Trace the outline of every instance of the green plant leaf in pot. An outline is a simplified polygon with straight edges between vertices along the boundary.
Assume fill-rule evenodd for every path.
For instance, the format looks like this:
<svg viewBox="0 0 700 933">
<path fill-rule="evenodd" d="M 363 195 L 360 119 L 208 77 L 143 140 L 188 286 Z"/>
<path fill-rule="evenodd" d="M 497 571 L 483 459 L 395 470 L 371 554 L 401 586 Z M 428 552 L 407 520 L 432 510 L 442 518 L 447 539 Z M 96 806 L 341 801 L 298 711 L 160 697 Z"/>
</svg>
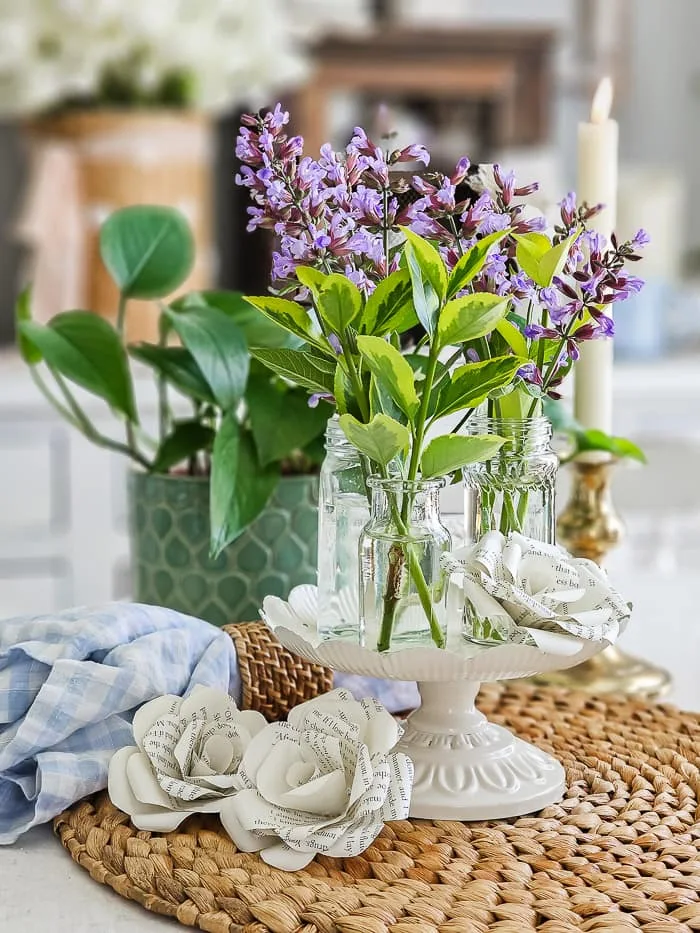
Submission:
<svg viewBox="0 0 700 933">
<path fill-rule="evenodd" d="M 155 299 L 167 297 L 184 283 L 193 266 L 195 249 L 193 236 L 187 220 L 180 211 L 168 207 L 152 205 L 133 205 L 113 212 L 100 228 L 100 254 L 105 265 L 124 298 Z"/>
<path fill-rule="evenodd" d="M 31 365 L 35 365 L 41 362 L 42 358 L 41 353 L 38 348 L 31 343 L 22 333 L 21 326 L 23 322 L 32 320 L 31 309 L 31 286 L 27 285 L 20 293 L 15 304 L 15 317 L 17 336 L 17 343 L 20 354 L 25 363 Z"/>
<path fill-rule="evenodd" d="M 248 302 L 240 291 L 203 290 L 189 293 L 171 302 L 170 307 L 176 310 L 183 310 L 193 307 L 215 308 L 227 314 L 242 330 L 250 347 L 280 348 L 298 345 L 299 340 L 266 316 Z"/>
<path fill-rule="evenodd" d="M 252 348 L 251 352 L 252 356 L 278 375 L 295 383 L 313 392 L 334 394 L 334 378 L 337 367 L 337 363 L 319 355 L 312 354 L 303 349 L 282 349 Z"/>
<path fill-rule="evenodd" d="M 410 444 L 410 435 L 407 427 L 383 414 L 376 414 L 368 424 L 363 424 L 350 414 L 345 414 L 340 416 L 340 424 L 348 440 L 362 453 L 372 461 L 386 467 L 396 457 L 400 454 L 405 454 Z"/>
<path fill-rule="evenodd" d="M 267 503 L 279 480 L 279 465 L 263 466 L 259 463 L 252 434 L 240 426 L 234 414 L 228 413 L 223 418 L 216 436 L 213 449 L 210 499 L 211 551 L 213 557 L 217 557 L 226 546 L 236 539 L 261 512 Z"/>
<path fill-rule="evenodd" d="M 399 408 L 410 418 L 414 417 L 419 408 L 420 402 L 415 388 L 413 371 L 400 352 L 382 338 L 375 336 L 357 336 L 357 344 L 361 357 L 376 380 L 391 397 Z"/>
<path fill-rule="evenodd" d="M 460 344 L 484 336 L 494 330 L 498 322 L 506 315 L 509 305 L 509 299 L 490 293 L 476 293 L 453 299 L 446 304 L 441 313 L 438 328 L 438 339 L 441 347 Z"/>
<path fill-rule="evenodd" d="M 185 347 L 192 355 L 218 403 L 226 412 L 235 407 L 244 394 L 249 370 L 249 356 L 247 344 L 242 330 L 227 314 L 215 308 L 190 307 L 179 312 L 167 307 L 164 312 Z"/>
<path fill-rule="evenodd" d="M 421 474 L 426 478 L 445 475 L 453 472 L 470 463 L 480 462 L 490 459 L 504 443 L 504 439 L 495 435 L 480 435 L 468 436 L 456 434 L 450 434 L 437 437 L 430 441 L 423 452 L 421 459 Z"/>
<path fill-rule="evenodd" d="M 49 368 L 79 386 L 102 399 L 114 410 L 133 423 L 138 422 L 132 381 L 125 349 L 115 329 L 102 317 L 87 311 L 69 311 L 58 314 L 45 325 L 29 320 L 19 321 L 19 332 L 22 338 L 39 353 Z"/>
<path fill-rule="evenodd" d="M 161 346 L 153 344 L 141 343 L 128 346 L 128 352 L 132 357 L 153 369 L 178 391 L 190 398 L 209 404 L 216 404 L 216 400 L 209 386 L 191 353 L 185 347 L 171 346 Z"/>
<path fill-rule="evenodd" d="M 176 422 L 173 430 L 160 442 L 153 464 L 152 471 L 158 473 L 167 473 L 174 467 L 201 451 L 211 449 L 215 436 L 214 430 L 201 422 L 194 420 Z"/>
<path fill-rule="evenodd" d="M 307 396 L 298 390 L 274 384 L 270 378 L 258 378 L 250 377 L 246 397 L 251 429 L 260 462 L 263 467 L 273 462 L 282 460 L 295 451 L 304 449 L 312 440 L 323 432 L 332 412 L 330 406 L 322 402 L 315 408 L 309 406 Z"/>
</svg>

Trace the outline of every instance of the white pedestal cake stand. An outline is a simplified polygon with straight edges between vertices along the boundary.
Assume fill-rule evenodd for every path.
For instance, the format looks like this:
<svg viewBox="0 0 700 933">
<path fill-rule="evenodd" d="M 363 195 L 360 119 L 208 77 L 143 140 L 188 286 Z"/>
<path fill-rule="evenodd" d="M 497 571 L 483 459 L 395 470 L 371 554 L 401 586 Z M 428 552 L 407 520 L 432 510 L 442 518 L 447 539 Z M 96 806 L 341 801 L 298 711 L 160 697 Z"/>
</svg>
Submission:
<svg viewBox="0 0 700 933">
<path fill-rule="evenodd" d="M 486 719 L 474 705 L 480 683 L 511 679 L 570 667 L 587 660 L 611 644 L 607 641 L 587 641 L 564 635 L 555 637 L 557 653 L 529 645 L 507 644 L 486 648 L 473 645 L 462 639 L 457 620 L 448 630 L 447 648 L 413 647 L 381 653 L 344 639 L 320 639 L 316 632 L 316 587 L 306 586 L 293 589 L 288 602 L 271 596 L 264 600 L 262 616 L 283 646 L 308 661 L 342 672 L 372 677 L 417 682 L 422 705 L 408 717 L 398 748 L 414 761 L 414 780 L 410 816 L 418 818 L 468 821 L 512 817 L 536 811 L 562 799 L 565 789 L 565 770 L 555 758 Z"/>
</svg>

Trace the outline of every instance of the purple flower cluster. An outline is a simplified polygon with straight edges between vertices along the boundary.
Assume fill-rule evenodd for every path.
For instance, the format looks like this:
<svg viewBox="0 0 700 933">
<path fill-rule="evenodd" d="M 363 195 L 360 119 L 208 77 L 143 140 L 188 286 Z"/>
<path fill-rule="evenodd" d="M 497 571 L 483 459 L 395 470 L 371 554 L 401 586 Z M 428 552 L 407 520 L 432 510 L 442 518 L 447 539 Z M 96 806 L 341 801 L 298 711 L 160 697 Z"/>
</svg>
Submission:
<svg viewBox="0 0 700 933">
<path fill-rule="evenodd" d="M 278 104 L 273 111 L 260 115 L 245 115 L 237 142 L 236 153 L 243 165 L 235 181 L 249 189 L 253 205 L 249 209 L 248 231 L 261 227 L 273 230 L 278 238 L 278 247 L 273 254 L 272 278 L 277 289 L 285 293 L 302 291 L 294 275 L 297 265 L 310 265 L 328 272 L 342 272 L 366 292 L 370 292 L 380 280 L 398 267 L 399 256 L 388 247 L 388 233 L 397 225 L 398 201 L 390 180 L 391 166 L 420 160 L 427 165 L 430 157 L 423 146 L 414 145 L 388 154 L 373 142 L 361 128 L 357 128 L 342 158 L 327 144 L 322 147 L 318 161 L 303 155 L 303 142 L 299 136 L 288 137 L 284 130 L 290 116 Z"/>
<path fill-rule="evenodd" d="M 272 112 L 244 116 L 235 152 L 243 164 L 236 181 L 249 189 L 252 202 L 248 229 L 267 228 L 277 235 L 272 272 L 274 286 L 280 293 L 305 296 L 294 271 L 300 264 L 346 275 L 367 294 L 399 265 L 401 246 L 398 228 L 404 226 L 437 243 L 448 269 L 452 269 L 462 255 L 483 237 L 501 231 L 509 231 L 490 252 L 481 273 L 469 284 L 469 290 L 493 293 L 512 299 L 512 320 L 528 341 L 531 362 L 518 373 L 523 381 L 552 394 L 577 355 L 580 342 L 613 335 L 613 323 L 609 307 L 641 289 L 643 281 L 627 271 L 626 264 L 640 259 L 639 250 L 648 243 L 648 235 L 641 229 L 631 241 L 619 244 L 613 235 L 610 243 L 587 226 L 602 206 L 579 205 L 571 192 L 560 203 L 560 220 L 548 236 L 554 246 L 571 237 L 567 260 L 561 274 L 547 287 L 538 286 L 522 269 L 517 258 L 517 235 L 547 231 L 545 218 L 524 200 L 538 189 L 536 183 L 518 186 L 514 175 L 498 166 L 471 166 L 467 157 L 460 159 L 451 175 L 425 171 L 406 182 L 406 174 L 395 169 L 415 161 L 429 166 L 429 153 L 420 144 L 386 152 L 357 127 L 343 155 L 324 144 L 317 160 L 303 154 L 303 139 L 284 132 L 290 116 L 277 105 Z M 552 340 L 559 349 L 552 356 Z"/>
</svg>

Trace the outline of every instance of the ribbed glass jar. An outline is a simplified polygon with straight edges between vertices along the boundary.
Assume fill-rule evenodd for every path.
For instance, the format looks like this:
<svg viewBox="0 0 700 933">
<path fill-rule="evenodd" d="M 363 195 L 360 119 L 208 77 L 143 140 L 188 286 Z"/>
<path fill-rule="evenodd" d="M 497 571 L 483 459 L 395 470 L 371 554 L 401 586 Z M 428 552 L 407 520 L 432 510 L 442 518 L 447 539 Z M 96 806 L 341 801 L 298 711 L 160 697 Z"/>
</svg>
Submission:
<svg viewBox="0 0 700 933">
<path fill-rule="evenodd" d="M 495 456 L 487 461 L 466 466 L 463 471 L 465 490 L 465 529 L 467 542 L 474 542 L 490 531 L 499 531 L 505 535 L 514 532 L 545 543 L 555 543 L 555 484 L 558 459 L 550 445 L 552 433 L 551 424 L 545 416 L 519 420 L 494 418 L 478 413 L 470 420 L 469 429 L 472 434 L 494 434 L 506 438 L 505 442 Z M 464 635 L 470 640 L 485 645 L 500 640 L 495 637 L 488 619 L 480 618 L 467 598 L 464 613 Z"/>
<path fill-rule="evenodd" d="M 373 476 L 368 481 L 372 494 L 371 518 L 362 533 L 360 544 L 360 621 L 364 643 L 381 651 L 412 645 L 445 647 L 447 630 L 447 601 L 448 575 L 441 565 L 441 557 L 451 549 L 451 536 L 441 521 L 439 493 L 445 483 L 444 478 L 408 482 L 400 479 L 385 479 Z"/>
<path fill-rule="evenodd" d="M 346 439 L 336 415 L 328 421 L 325 438 L 326 455 L 321 468 L 318 515 L 318 633 L 325 637 L 346 638 L 359 641 L 360 631 L 358 602 L 359 550 L 360 535 L 370 516 L 369 498 L 360 456 L 357 449 Z"/>
<path fill-rule="evenodd" d="M 555 483 L 558 460 L 550 445 L 552 433 L 551 424 L 545 416 L 520 420 L 492 418 L 478 413 L 470 420 L 469 429 L 472 434 L 494 434 L 506 438 L 505 442 L 493 458 L 487 461 L 466 466 L 463 471 L 465 488 L 465 516 L 467 541 L 475 541 L 488 531 L 497 530 L 505 534 L 516 531 L 528 537 L 547 543 L 554 543 L 555 527 Z"/>
</svg>

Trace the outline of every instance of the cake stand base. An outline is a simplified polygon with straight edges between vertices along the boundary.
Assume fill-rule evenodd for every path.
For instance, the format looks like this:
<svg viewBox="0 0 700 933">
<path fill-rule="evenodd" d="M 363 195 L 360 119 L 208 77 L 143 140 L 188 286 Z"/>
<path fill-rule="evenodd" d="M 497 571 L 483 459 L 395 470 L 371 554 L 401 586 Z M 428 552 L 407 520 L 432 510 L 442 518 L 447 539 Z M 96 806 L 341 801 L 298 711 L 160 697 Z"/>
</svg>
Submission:
<svg viewBox="0 0 700 933">
<path fill-rule="evenodd" d="M 405 722 L 405 731 L 397 749 L 410 757 L 415 768 L 410 817 L 417 818 L 469 821 L 514 817 L 537 811 L 562 799 L 565 789 L 565 773 L 560 763 L 543 751 L 511 734 L 507 729 L 489 722 L 475 707 L 474 702 L 480 684 L 470 681 L 418 683 L 422 704 Z"/>
</svg>

